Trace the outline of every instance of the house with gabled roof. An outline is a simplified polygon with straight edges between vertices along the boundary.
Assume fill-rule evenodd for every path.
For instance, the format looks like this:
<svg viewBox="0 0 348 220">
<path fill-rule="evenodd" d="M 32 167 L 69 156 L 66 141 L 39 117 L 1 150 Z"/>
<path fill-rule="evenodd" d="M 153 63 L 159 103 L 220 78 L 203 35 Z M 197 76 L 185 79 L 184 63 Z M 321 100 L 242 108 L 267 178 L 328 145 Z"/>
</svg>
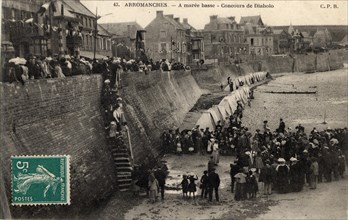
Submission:
<svg viewBox="0 0 348 220">
<path fill-rule="evenodd" d="M 204 36 L 205 55 L 207 59 L 217 59 L 223 62 L 229 62 L 237 60 L 239 61 L 240 55 L 246 53 L 248 49 L 247 46 L 248 46 L 245 42 L 244 31 L 236 21 L 234 16 L 226 17 L 219 17 L 216 15 L 211 15 L 209 23 L 207 23 L 202 31 Z"/>
<path fill-rule="evenodd" d="M 291 45 L 291 35 L 286 31 L 282 29 L 275 29 L 277 30 L 273 30 L 273 38 L 274 50 L 274 54 L 285 54 L 290 53 Z"/>
<path fill-rule="evenodd" d="M 254 26 L 263 27 L 264 25 L 264 24 L 260 15 L 256 16 L 242 16 L 240 22 L 238 23 L 242 26 L 243 26 L 248 23 Z"/>
<path fill-rule="evenodd" d="M 261 18 L 261 16 L 248 16 L 244 17 L 242 16 L 240 21 L 239 23 L 243 28 L 245 33 L 246 41 L 249 45 L 249 49 L 248 53 L 254 56 L 268 56 L 273 54 L 274 52 L 273 31 L 271 27 L 265 25 Z"/>
<path fill-rule="evenodd" d="M 155 61 L 158 61 L 163 59 L 167 59 L 174 62 L 181 62 L 185 64 L 187 63 L 187 44 L 188 44 L 186 36 L 186 29 L 184 25 L 180 23 L 180 21 L 174 19 L 174 15 L 164 15 L 163 11 L 156 11 L 156 17 L 145 27 L 147 39 L 146 54 Z"/>
<path fill-rule="evenodd" d="M 113 56 L 118 57 L 123 57 L 128 59 L 133 58 L 138 58 L 141 48 L 145 52 L 145 32 L 144 28 L 140 26 L 137 22 L 134 21 L 130 22 L 105 23 L 100 25 L 107 30 L 112 36 L 112 52 Z"/>
</svg>

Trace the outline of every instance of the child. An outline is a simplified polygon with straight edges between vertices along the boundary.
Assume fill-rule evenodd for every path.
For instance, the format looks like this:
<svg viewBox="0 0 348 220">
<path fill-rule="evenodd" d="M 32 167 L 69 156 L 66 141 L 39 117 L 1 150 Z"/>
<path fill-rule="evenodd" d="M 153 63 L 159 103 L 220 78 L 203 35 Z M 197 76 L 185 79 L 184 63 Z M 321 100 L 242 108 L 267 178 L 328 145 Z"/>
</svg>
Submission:
<svg viewBox="0 0 348 220">
<path fill-rule="evenodd" d="M 177 155 L 181 156 L 182 155 L 182 151 L 181 144 L 179 141 L 177 144 L 177 148 L 176 149 Z"/>
<path fill-rule="evenodd" d="M 258 191 L 258 184 L 255 176 L 252 170 L 250 170 L 249 173 L 247 180 L 247 190 L 249 195 L 249 199 L 252 198 L 256 198 L 256 194 Z"/>
<path fill-rule="evenodd" d="M 237 183 L 236 187 L 235 198 L 236 201 L 243 200 L 245 197 L 245 190 L 246 176 L 243 172 L 244 170 L 245 169 L 241 168 L 238 173 L 234 176 L 236 179 L 236 183 Z"/>
<path fill-rule="evenodd" d="M 189 176 L 189 183 L 188 188 L 189 194 L 189 198 L 191 198 L 191 192 L 193 195 L 193 199 L 195 199 L 196 186 L 195 181 L 196 180 L 198 180 L 198 178 L 197 174 L 195 179 L 193 175 L 191 176 Z"/>
<path fill-rule="evenodd" d="M 183 175 L 183 179 L 182 182 L 177 186 L 181 185 L 182 186 L 183 198 L 187 198 L 189 196 L 187 195 L 189 182 L 187 178 L 187 175 Z"/>
<path fill-rule="evenodd" d="M 159 185 L 157 179 L 155 177 L 153 172 L 152 172 L 149 177 L 149 180 L 148 185 L 150 193 L 149 192 L 150 198 L 150 202 L 155 203 L 157 199 L 157 194 L 159 190 Z"/>
<path fill-rule="evenodd" d="M 204 174 L 201 178 L 200 180 L 201 186 L 200 184 L 201 192 L 201 198 L 207 198 L 208 190 L 208 185 L 207 187 L 208 183 L 208 175 L 207 177 L 208 171 L 206 170 L 205 169 Z"/>
</svg>

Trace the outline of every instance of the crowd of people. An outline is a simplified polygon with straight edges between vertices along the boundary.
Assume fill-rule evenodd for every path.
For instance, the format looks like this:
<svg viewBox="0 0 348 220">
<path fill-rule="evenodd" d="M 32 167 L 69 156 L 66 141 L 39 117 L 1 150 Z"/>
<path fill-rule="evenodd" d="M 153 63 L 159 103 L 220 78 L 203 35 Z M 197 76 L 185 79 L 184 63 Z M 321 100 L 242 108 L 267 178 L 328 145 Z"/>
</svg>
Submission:
<svg viewBox="0 0 348 220">
<path fill-rule="evenodd" d="M 2 68 L 3 74 L 4 72 L 2 81 L 11 83 L 18 82 L 22 83 L 23 85 L 29 80 L 48 78 L 63 78 L 71 76 L 105 72 L 106 69 L 115 69 L 115 65 L 124 72 L 143 72 L 147 74 L 152 71 L 159 70 L 165 71 L 178 70 L 190 70 L 190 67 L 179 62 L 170 62 L 165 59 L 155 62 L 151 59 L 147 61 L 143 61 L 134 59 L 127 60 L 119 57 L 105 57 L 101 59 L 91 59 L 87 57 L 78 58 L 70 55 L 56 55 L 50 56 L 30 56 L 25 59 L 19 57 L 11 59 L 7 62 L 5 62 Z"/>
<path fill-rule="evenodd" d="M 31 56 L 26 59 L 22 58 L 14 58 L 5 63 L 3 67 L 3 77 L 2 81 L 11 83 L 15 82 L 19 82 L 23 84 L 29 80 L 48 78 L 64 78 L 70 76 L 85 74 L 92 74 L 92 62 L 90 59 L 86 58 L 77 59 L 77 58 L 68 55 L 62 56 L 54 55 L 56 56 L 41 56 L 39 57 L 35 56 Z"/>
<path fill-rule="evenodd" d="M 348 152 L 348 128 L 332 129 L 328 127 L 324 130 L 320 131 L 314 128 L 307 134 L 304 127 L 300 124 L 294 128 L 286 127 L 282 117 L 279 121 L 279 126 L 272 132 L 266 119 L 263 123 L 263 128 L 257 129 L 253 135 L 246 126 L 242 126 L 243 106 L 239 101 L 237 109 L 225 122 L 218 121 L 214 130 L 202 129 L 198 125 L 191 130 L 185 130 L 181 132 L 179 130 L 164 132 L 162 136 L 162 146 L 165 154 L 170 153 L 180 155 L 184 153 L 192 154 L 197 153 L 202 155 L 211 154 L 207 169 L 201 179 L 200 185 L 202 197 L 206 197 L 208 192 L 212 195 L 213 188 L 216 194 L 216 200 L 218 200 L 218 181 L 208 184 L 206 180 L 212 172 L 215 177 L 215 168 L 219 163 L 219 155 L 232 155 L 236 158 L 230 166 L 231 191 L 237 201 L 256 197 L 259 187 L 259 182 L 263 183 L 263 194 L 271 196 L 273 189 L 279 193 L 300 192 L 306 184 L 311 189 L 316 189 L 318 182 L 330 182 L 344 177 L 346 162 L 346 156 Z M 183 193 L 190 192 L 190 187 L 184 189 L 191 177 L 186 177 L 185 184 L 182 183 Z"/>
</svg>

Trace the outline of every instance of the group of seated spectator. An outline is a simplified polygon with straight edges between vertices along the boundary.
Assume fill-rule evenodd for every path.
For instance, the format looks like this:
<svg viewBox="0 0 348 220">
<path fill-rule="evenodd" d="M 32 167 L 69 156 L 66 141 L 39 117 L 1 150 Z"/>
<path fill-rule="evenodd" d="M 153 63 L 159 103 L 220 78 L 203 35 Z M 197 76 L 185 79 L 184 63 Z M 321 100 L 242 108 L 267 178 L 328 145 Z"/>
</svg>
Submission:
<svg viewBox="0 0 348 220">
<path fill-rule="evenodd" d="M 103 73 L 107 68 L 112 69 L 119 69 L 125 72 L 143 72 L 147 74 L 152 71 L 159 70 L 163 71 L 180 70 L 190 70 L 190 67 L 179 62 L 170 62 L 165 59 L 155 62 L 151 59 L 147 61 L 142 61 L 138 59 L 133 59 L 127 60 L 123 58 L 115 57 L 107 57 L 100 59 L 92 59 L 85 57 L 79 58 L 68 55 L 38 56 L 31 56 L 25 58 L 17 58 L 24 62 L 6 62 L 3 67 L 3 77 L 2 81 L 11 83 L 15 82 L 19 82 L 24 85 L 26 81 L 35 79 L 50 78 L 62 78 L 77 75 L 96 73 Z"/>
<path fill-rule="evenodd" d="M 19 82 L 24 85 L 26 81 L 35 79 L 50 78 L 62 78 L 70 76 L 85 74 L 91 74 L 92 68 L 91 60 L 87 58 L 78 59 L 72 56 L 68 55 L 61 56 L 57 55 L 45 57 L 43 56 L 29 56 L 27 59 L 21 58 L 22 62 L 8 62 L 4 64 L 3 69 L 3 77 L 2 81 L 11 83 L 15 82 Z"/>
</svg>

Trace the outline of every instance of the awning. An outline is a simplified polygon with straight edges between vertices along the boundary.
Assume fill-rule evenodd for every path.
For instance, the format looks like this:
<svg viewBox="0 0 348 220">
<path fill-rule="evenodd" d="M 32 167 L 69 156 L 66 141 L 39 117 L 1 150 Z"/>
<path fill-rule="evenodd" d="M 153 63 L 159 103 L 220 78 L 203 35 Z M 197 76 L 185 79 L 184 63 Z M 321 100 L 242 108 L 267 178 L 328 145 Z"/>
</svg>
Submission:
<svg viewBox="0 0 348 220">
<path fill-rule="evenodd" d="M 80 51 L 80 56 L 86 57 L 92 59 L 94 58 L 94 52 L 90 51 Z M 106 56 L 96 53 L 95 56 L 96 59 L 101 59 L 106 57 Z"/>
</svg>

